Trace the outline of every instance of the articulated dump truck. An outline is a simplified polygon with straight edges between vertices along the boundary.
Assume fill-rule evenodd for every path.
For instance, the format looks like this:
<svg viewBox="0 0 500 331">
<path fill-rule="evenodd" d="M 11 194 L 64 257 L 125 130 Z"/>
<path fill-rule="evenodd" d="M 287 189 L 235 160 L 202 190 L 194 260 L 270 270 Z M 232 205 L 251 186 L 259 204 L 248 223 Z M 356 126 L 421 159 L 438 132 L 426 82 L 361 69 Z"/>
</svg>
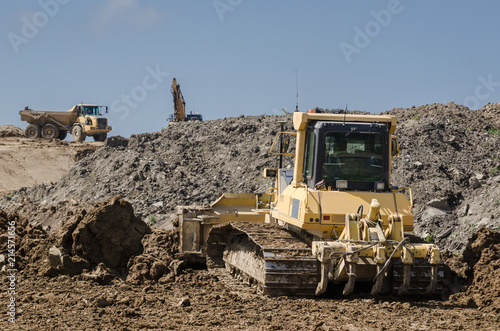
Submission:
<svg viewBox="0 0 500 331">
<path fill-rule="evenodd" d="M 25 130 L 25 136 L 29 138 L 36 138 L 57 139 L 64 140 L 69 132 L 71 133 L 74 141 L 81 142 L 85 140 L 87 136 L 93 136 L 95 141 L 104 141 L 107 137 L 107 133 L 111 131 L 112 127 L 108 125 L 108 119 L 100 114 L 100 106 L 87 104 L 79 104 L 66 111 L 46 111 L 32 110 L 27 107 L 19 112 L 21 116 L 21 120 L 29 123 Z"/>
<path fill-rule="evenodd" d="M 369 283 L 373 295 L 388 293 L 407 294 L 433 294 L 442 289 L 443 268 L 438 247 L 434 244 L 410 242 L 413 222 L 411 189 L 391 185 L 391 159 L 399 154 L 398 141 L 394 134 L 397 122 L 395 116 L 319 113 L 312 111 L 293 113 L 294 132 L 279 132 L 276 141 L 288 141 L 293 135 L 296 145 L 293 155 L 281 146 L 276 154 L 294 157 L 294 169 L 265 169 L 264 177 L 273 178 L 275 185 L 262 194 L 224 194 L 209 206 L 178 206 L 177 211 L 181 230 L 180 251 L 184 259 L 193 262 L 204 262 L 210 268 L 222 267 L 235 276 L 257 287 L 261 293 L 273 296 L 285 295 L 310 297 L 324 293 L 330 283 L 344 283 L 343 294 L 348 296 L 354 289 L 356 283 Z"/>
</svg>

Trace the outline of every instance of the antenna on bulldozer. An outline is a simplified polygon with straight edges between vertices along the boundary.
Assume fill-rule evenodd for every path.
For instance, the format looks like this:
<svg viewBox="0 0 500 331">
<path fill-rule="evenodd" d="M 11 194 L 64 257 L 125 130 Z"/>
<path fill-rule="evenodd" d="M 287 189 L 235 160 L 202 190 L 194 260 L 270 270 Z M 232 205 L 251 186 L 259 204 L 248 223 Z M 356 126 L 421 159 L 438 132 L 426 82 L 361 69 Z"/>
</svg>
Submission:
<svg viewBox="0 0 500 331">
<path fill-rule="evenodd" d="M 297 68 L 295 68 L 296 80 L 296 110 L 294 111 L 298 112 L 298 79 Z"/>
<path fill-rule="evenodd" d="M 346 106 L 344 112 L 344 120 L 343 125 L 345 125 L 346 118 L 347 108 L 348 110 L 348 105 L 346 102 Z"/>
</svg>

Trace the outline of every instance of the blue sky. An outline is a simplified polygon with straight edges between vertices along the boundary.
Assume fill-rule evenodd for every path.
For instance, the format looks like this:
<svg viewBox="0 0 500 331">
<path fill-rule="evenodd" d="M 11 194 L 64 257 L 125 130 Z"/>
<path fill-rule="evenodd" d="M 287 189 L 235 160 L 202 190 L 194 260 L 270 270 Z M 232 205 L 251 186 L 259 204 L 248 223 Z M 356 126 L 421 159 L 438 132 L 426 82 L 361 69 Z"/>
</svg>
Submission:
<svg viewBox="0 0 500 331">
<path fill-rule="evenodd" d="M 0 125 L 13 124 L 23 128 L 27 125 L 19 120 L 18 111 L 26 106 L 35 109 L 66 110 L 81 102 L 110 106 L 109 117 L 113 135 L 129 136 L 133 133 L 152 132 L 167 126 L 166 118 L 174 111 L 170 89 L 173 76 L 180 84 L 189 110 L 200 113 L 207 119 L 244 115 L 281 114 L 281 109 L 294 110 L 296 89 L 295 70 L 298 74 L 299 106 L 302 111 L 313 107 L 334 108 L 345 107 L 374 112 L 438 102 L 446 103 L 451 101 L 477 109 L 489 102 L 497 102 L 500 96 L 500 1 L 435 1 L 387 0 L 383 1 L 213 0 L 202 1 L 76 0 L 4 1 L 0 4 L 0 91 L 2 110 Z"/>
</svg>

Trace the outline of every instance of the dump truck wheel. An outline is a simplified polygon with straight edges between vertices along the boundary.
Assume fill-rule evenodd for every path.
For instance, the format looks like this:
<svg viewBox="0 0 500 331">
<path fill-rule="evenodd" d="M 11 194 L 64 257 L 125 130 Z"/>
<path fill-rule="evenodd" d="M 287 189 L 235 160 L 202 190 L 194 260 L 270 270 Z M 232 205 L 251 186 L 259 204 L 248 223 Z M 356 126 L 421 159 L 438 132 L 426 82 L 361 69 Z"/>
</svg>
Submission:
<svg viewBox="0 0 500 331">
<path fill-rule="evenodd" d="M 36 138 L 40 137 L 40 135 L 41 131 L 39 126 L 35 124 L 30 124 L 26 127 L 25 132 L 25 136 L 28 138 Z"/>
<path fill-rule="evenodd" d="M 67 135 L 68 131 L 64 130 L 60 130 L 59 133 L 58 139 L 63 140 L 67 137 Z"/>
<path fill-rule="evenodd" d="M 105 141 L 107 137 L 107 134 L 98 134 L 100 135 L 95 135 L 93 136 L 94 140 L 94 141 L 99 142 Z"/>
<path fill-rule="evenodd" d="M 59 131 L 57 127 L 52 124 L 47 124 L 43 126 L 41 130 L 41 135 L 43 138 L 50 139 L 54 139 L 58 137 L 59 135 Z"/>
<path fill-rule="evenodd" d="M 72 130 L 72 136 L 74 141 L 77 142 L 81 142 L 85 140 L 86 136 L 81 126 L 74 126 Z"/>
</svg>

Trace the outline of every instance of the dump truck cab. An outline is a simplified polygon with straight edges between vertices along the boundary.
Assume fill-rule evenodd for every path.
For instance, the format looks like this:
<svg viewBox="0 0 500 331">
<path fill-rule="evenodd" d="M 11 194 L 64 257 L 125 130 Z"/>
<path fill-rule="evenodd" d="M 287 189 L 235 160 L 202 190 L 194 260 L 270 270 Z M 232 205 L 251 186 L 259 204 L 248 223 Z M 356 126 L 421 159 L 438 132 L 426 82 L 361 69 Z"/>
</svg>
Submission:
<svg viewBox="0 0 500 331">
<path fill-rule="evenodd" d="M 77 107 L 78 111 L 77 109 L 78 116 L 87 116 L 85 115 L 94 116 L 100 116 L 100 107 L 96 105 L 78 105 Z"/>
<path fill-rule="evenodd" d="M 95 141 L 104 141 L 107 137 L 107 133 L 111 131 L 112 127 L 108 126 L 108 122 L 107 118 L 101 115 L 101 108 L 104 108 L 106 112 L 108 107 L 89 104 L 79 104 L 74 107 L 73 110 L 76 114 L 76 119 L 71 132 L 75 141 L 84 141 L 86 136 L 93 136 Z"/>
</svg>

